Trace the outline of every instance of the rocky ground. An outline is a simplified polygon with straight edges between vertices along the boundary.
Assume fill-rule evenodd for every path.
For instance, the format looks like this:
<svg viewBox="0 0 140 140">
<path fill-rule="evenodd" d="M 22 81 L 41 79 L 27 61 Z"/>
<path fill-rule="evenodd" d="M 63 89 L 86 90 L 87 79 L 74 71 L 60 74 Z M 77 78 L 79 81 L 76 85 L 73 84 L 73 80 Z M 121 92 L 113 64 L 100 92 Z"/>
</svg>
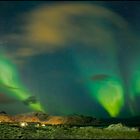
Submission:
<svg viewBox="0 0 140 140">
<path fill-rule="evenodd" d="M 105 128 L 99 128 L 92 126 L 87 126 L 83 127 L 79 126 L 59 125 L 55 125 L 39 126 L 38 127 L 34 124 L 26 126 L 27 127 L 22 127 L 18 124 L 13 124 L 1 123 L 0 126 L 0 139 L 140 139 L 140 133 L 138 129 L 136 128 L 129 128 L 120 124 L 111 125 Z"/>
<path fill-rule="evenodd" d="M 97 120 L 99 119 L 93 117 L 80 115 L 58 116 L 51 116 L 47 114 L 40 112 L 31 112 L 23 114 L 18 114 L 14 116 L 9 115 L 4 112 L 3 112 L 1 113 L 0 114 L 0 139 L 140 139 L 140 131 L 138 123 L 139 121 L 135 120 L 133 121 L 133 125 L 126 124 L 127 120 L 123 121 L 124 120 L 110 120 L 112 119 L 106 120 Z M 127 121 L 131 123 L 131 120 Z M 123 122 L 121 123 L 118 122 Z"/>
</svg>

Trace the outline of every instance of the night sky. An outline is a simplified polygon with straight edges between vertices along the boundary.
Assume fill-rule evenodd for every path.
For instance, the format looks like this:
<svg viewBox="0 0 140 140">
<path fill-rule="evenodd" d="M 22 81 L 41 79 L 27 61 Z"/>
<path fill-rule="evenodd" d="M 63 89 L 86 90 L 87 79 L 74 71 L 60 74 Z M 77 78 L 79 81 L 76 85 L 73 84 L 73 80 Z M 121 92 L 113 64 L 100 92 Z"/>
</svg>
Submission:
<svg viewBox="0 0 140 140">
<path fill-rule="evenodd" d="M 10 114 L 22 113 L 36 111 L 42 111 L 52 115 L 66 115 L 77 114 L 88 115 L 105 118 L 108 117 L 130 117 L 140 115 L 139 105 L 140 99 L 140 27 L 140 2 L 132 1 L 110 1 L 74 2 L 24 1 L 0 1 L 0 110 L 3 110 Z M 33 101 L 28 104 L 23 103 L 32 97 L 38 100 L 33 103 Z"/>
</svg>

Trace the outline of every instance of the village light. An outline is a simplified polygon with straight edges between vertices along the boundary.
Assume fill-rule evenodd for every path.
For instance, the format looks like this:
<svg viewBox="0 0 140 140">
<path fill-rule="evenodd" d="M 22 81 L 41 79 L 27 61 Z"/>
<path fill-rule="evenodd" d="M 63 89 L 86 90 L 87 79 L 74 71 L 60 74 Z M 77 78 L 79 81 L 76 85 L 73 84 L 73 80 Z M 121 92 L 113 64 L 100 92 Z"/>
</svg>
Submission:
<svg viewBox="0 0 140 140">
<path fill-rule="evenodd" d="M 43 127 L 45 127 L 45 124 L 42 124 Z"/>
<path fill-rule="evenodd" d="M 39 127 L 40 125 L 41 124 L 36 124 L 36 127 Z"/>
<path fill-rule="evenodd" d="M 20 122 L 20 126 L 22 127 L 26 127 L 28 124 L 25 122 Z"/>
</svg>

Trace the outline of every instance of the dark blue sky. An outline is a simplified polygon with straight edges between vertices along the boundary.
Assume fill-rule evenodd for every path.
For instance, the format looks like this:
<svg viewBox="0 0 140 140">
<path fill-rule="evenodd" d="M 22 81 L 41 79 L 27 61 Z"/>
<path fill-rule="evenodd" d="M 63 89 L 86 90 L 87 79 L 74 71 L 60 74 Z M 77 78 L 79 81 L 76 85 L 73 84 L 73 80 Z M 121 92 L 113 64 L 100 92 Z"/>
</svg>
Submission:
<svg viewBox="0 0 140 140">
<path fill-rule="evenodd" d="M 120 109 L 118 116 L 123 117 L 134 115 L 139 115 L 138 105 L 138 101 L 130 99 L 132 94 L 135 98 L 140 96 L 138 88 L 139 79 L 135 80 L 135 73 L 140 71 L 139 56 L 140 51 L 139 47 L 140 23 L 140 2 L 132 1 L 108 1 L 78 2 L 74 2 L 72 6 L 65 9 L 65 5 L 69 5 L 68 2 L 22 1 L 0 1 L 0 41 L 7 54 L 10 59 L 18 68 L 20 78 L 28 90 L 39 99 L 45 108 L 47 113 L 61 115 L 74 114 L 72 113 L 104 117 L 108 117 L 110 116 L 108 107 L 101 101 L 104 96 L 109 96 L 109 93 L 99 93 L 93 88 L 96 81 L 89 80 L 91 76 L 103 74 L 109 75 L 110 77 L 119 79 L 121 82 L 121 87 L 123 88 L 124 104 L 119 106 L 119 101 L 114 106 L 114 110 Z M 0 110 L 5 110 L 10 113 L 19 113 L 33 111 L 23 104 L 21 102 L 12 104 L 0 104 Z M 121 92 L 114 96 L 113 94 L 114 101 Z M 120 90 L 120 86 L 115 85 L 117 90 Z M 103 89 L 109 91 L 112 89 Z M 134 82 L 134 90 L 132 86 Z M 93 82 L 93 87 L 91 86 Z"/>
</svg>

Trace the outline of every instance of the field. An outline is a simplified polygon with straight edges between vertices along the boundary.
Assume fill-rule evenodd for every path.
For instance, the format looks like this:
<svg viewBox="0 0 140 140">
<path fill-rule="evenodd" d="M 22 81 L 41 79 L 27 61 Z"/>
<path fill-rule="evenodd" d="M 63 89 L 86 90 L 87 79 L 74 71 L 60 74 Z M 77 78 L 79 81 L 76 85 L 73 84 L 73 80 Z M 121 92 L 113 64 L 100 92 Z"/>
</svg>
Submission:
<svg viewBox="0 0 140 140">
<path fill-rule="evenodd" d="M 138 131 L 130 131 L 108 130 L 104 128 L 100 128 L 92 126 L 83 126 L 85 127 L 79 126 L 59 125 L 55 125 L 35 127 L 35 125 L 29 125 L 25 127 L 18 126 L 20 125 L 18 124 L 0 124 L 0 139 L 140 139 L 140 132 Z"/>
</svg>

